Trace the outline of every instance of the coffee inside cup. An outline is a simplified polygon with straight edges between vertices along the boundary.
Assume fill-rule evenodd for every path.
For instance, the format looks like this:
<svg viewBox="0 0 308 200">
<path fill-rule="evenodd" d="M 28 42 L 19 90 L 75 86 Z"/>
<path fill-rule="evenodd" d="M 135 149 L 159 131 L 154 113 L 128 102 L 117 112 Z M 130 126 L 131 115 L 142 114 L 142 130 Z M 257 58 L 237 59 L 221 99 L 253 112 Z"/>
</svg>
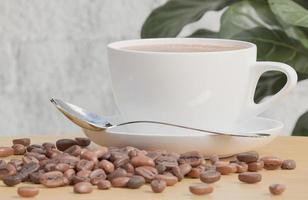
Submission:
<svg viewBox="0 0 308 200">
<path fill-rule="evenodd" d="M 230 45 L 220 44 L 147 44 L 145 45 L 135 45 L 124 47 L 123 49 L 139 51 L 156 52 L 209 52 L 226 51 L 242 49 L 247 48 L 247 46 L 246 45 L 234 44 Z"/>
</svg>

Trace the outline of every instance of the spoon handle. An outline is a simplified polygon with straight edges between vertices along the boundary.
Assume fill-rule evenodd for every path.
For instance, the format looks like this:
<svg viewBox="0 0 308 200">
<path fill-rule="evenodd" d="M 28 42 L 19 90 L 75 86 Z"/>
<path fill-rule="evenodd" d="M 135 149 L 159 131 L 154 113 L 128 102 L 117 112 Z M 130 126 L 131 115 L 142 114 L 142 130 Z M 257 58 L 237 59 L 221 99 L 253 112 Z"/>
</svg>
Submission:
<svg viewBox="0 0 308 200">
<path fill-rule="evenodd" d="M 246 135 L 235 133 L 228 133 L 213 131 L 201 129 L 195 128 L 179 125 L 174 124 L 170 123 L 154 121 L 148 121 L 144 120 L 146 121 L 133 121 L 121 123 L 116 125 L 117 126 L 121 126 L 131 124 L 140 123 L 144 123 L 159 124 L 164 125 L 181 128 L 191 130 L 207 133 L 211 133 L 217 135 L 229 136 L 242 137 L 251 137 L 256 138 L 265 137 L 269 137 L 270 135 L 271 134 L 259 133 L 254 133 L 250 135 Z"/>
</svg>

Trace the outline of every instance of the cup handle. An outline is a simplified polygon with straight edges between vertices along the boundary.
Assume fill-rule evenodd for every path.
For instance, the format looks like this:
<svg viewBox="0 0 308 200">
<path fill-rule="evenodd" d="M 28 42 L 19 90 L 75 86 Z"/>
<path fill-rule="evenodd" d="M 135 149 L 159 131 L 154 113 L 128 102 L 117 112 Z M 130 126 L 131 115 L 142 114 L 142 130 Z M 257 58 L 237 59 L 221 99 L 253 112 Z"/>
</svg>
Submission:
<svg viewBox="0 0 308 200">
<path fill-rule="evenodd" d="M 247 110 L 251 113 L 247 113 L 250 115 L 257 115 L 263 112 L 268 109 L 271 105 L 284 96 L 297 85 L 297 76 L 296 72 L 293 68 L 286 64 L 277 62 L 258 62 L 254 64 L 253 69 L 251 73 L 254 77 L 251 79 L 252 83 L 252 87 L 250 87 L 254 89 L 251 92 L 249 101 L 248 105 L 249 109 Z M 267 72 L 268 71 L 279 71 L 285 74 L 287 78 L 287 81 L 283 88 L 277 93 L 268 99 L 267 99 L 263 102 L 259 103 L 255 103 L 254 100 L 254 96 L 257 84 L 259 79 L 263 73 Z"/>
</svg>

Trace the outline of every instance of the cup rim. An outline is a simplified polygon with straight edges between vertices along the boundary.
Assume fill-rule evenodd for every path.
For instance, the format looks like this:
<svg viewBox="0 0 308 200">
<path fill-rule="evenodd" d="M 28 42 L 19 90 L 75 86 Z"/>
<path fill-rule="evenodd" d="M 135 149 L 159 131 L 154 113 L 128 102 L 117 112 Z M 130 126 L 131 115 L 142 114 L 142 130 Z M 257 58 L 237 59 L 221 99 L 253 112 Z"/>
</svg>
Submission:
<svg viewBox="0 0 308 200">
<path fill-rule="evenodd" d="M 108 44 L 107 47 L 109 49 L 128 53 L 151 54 L 179 54 L 183 55 L 188 54 L 218 54 L 234 52 L 242 52 L 253 49 L 256 49 L 256 45 L 250 42 L 245 41 L 228 39 L 210 38 L 152 38 L 148 39 L 139 39 L 125 40 L 113 42 Z M 205 42 L 215 44 L 228 44 L 230 45 L 235 44 L 240 45 L 245 45 L 246 47 L 238 49 L 232 49 L 219 51 L 195 52 L 178 52 L 172 51 L 168 52 L 164 51 L 158 52 L 160 51 L 146 51 L 130 49 L 126 49 L 125 47 L 137 45 L 164 44 L 180 44 L 178 43 L 185 44 L 199 44 L 203 42 Z"/>
</svg>

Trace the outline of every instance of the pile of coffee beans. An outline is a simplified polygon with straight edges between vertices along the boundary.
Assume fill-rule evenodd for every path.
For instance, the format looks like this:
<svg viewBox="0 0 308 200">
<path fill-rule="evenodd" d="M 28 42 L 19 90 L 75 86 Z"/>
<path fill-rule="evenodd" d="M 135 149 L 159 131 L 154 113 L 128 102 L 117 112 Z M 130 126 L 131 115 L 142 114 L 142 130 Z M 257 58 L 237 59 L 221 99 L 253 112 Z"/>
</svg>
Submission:
<svg viewBox="0 0 308 200">
<path fill-rule="evenodd" d="M 105 147 L 101 146 L 93 149 L 89 146 L 91 142 L 88 138 L 62 139 L 58 140 L 55 144 L 47 142 L 42 144 L 31 144 L 30 138 L 22 138 L 18 139 L 14 139 L 12 147 L 0 147 L 0 157 L 7 157 L 13 155 L 21 155 L 20 159 L 13 158 L 8 161 L 0 160 L 0 178 L 6 186 L 14 186 L 22 182 L 31 182 L 35 184 L 41 184 L 48 188 L 53 188 L 73 185 L 73 189 L 74 193 L 83 194 L 93 192 L 93 186 L 100 190 L 107 190 L 112 187 L 137 189 L 149 182 L 153 193 L 162 193 L 168 186 L 172 186 L 181 181 L 184 177 L 191 178 L 200 179 L 201 182 L 190 186 L 189 191 L 194 194 L 201 195 L 212 193 L 214 189 L 213 183 L 219 181 L 223 175 L 227 175 L 233 173 L 238 173 L 238 177 L 239 181 L 250 184 L 259 183 L 262 179 L 262 175 L 258 172 L 263 169 L 270 170 L 282 169 L 287 170 L 295 169 L 296 165 L 295 160 L 283 160 L 277 157 L 272 156 L 260 157 L 257 152 L 249 152 L 238 154 L 235 160 L 229 161 L 221 161 L 218 156 L 212 155 L 207 161 L 200 152 L 192 151 L 180 154 L 163 151 L 147 151 L 128 146 L 120 148 L 118 147 Z M 23 197 L 29 197 L 37 195 L 40 191 L 35 187 L 19 187 L 17 193 Z M 280 194 L 287 188 L 283 185 L 279 184 L 274 184 L 269 187 L 270 192 L 275 195 Z"/>
</svg>

